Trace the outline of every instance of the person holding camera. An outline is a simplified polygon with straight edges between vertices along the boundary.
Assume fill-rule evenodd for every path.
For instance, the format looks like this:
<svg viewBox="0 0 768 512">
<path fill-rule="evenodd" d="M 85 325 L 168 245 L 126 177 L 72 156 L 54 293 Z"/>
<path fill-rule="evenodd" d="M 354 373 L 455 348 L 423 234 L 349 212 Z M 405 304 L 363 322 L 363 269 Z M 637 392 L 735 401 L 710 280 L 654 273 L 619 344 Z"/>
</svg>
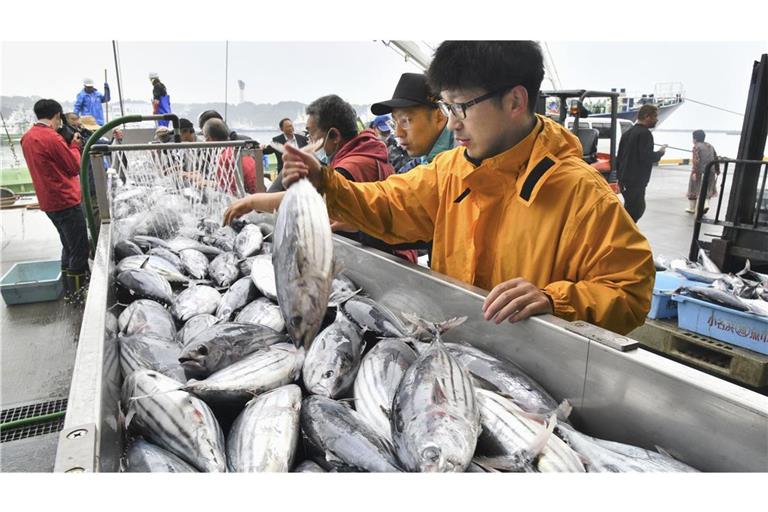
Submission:
<svg viewBox="0 0 768 512">
<path fill-rule="evenodd" d="M 89 273 L 89 245 L 85 221 L 80 205 L 81 199 L 81 189 L 79 180 L 81 159 L 80 150 L 82 139 L 80 134 L 62 121 L 63 111 L 60 103 L 51 99 L 40 99 L 33 108 L 38 121 L 22 136 L 21 145 L 41 210 L 45 212 L 58 231 L 63 248 L 61 258 L 62 273 L 65 277 L 66 291 L 65 300 L 72 300 L 82 295 Z"/>
</svg>

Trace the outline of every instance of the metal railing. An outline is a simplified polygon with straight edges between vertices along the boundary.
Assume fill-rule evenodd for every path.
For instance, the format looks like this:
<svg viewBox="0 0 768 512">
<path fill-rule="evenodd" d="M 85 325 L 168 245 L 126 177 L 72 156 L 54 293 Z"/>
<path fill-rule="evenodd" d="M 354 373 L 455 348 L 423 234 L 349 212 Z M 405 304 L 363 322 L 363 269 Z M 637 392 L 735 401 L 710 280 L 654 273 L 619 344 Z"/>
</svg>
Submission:
<svg viewBox="0 0 768 512">
<path fill-rule="evenodd" d="M 710 244 L 699 240 L 702 224 L 721 226 L 725 229 L 747 231 L 765 234 L 768 241 L 768 193 L 765 188 L 768 180 L 768 161 L 719 158 L 707 164 L 702 176 L 696 207 L 693 234 L 689 255 L 689 259 L 695 261 L 700 247 L 705 248 Z M 754 204 L 741 204 L 739 208 L 731 212 L 732 206 L 728 206 L 728 212 L 723 215 L 727 218 L 731 216 L 736 218 L 721 219 L 727 177 L 732 163 L 734 177 L 741 172 L 762 173 L 755 195 Z M 717 179 L 713 174 L 712 170 L 717 165 L 724 165 L 720 176 L 719 190 L 714 219 L 704 218 L 705 201 L 710 179 Z M 751 198 L 746 198 L 748 203 L 752 203 Z M 768 253 L 768 242 L 764 252 Z"/>
</svg>

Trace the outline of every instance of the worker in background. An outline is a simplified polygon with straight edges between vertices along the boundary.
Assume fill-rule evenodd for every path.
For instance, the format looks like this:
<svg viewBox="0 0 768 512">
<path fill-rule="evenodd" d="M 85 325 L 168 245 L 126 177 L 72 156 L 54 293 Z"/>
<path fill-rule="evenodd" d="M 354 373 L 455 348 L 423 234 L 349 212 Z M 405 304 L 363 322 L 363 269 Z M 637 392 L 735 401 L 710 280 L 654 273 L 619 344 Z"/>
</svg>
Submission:
<svg viewBox="0 0 768 512">
<path fill-rule="evenodd" d="M 353 107 L 337 95 L 327 95 L 314 101 L 306 108 L 307 120 L 307 128 L 312 143 L 301 150 L 290 145 L 284 146 L 299 151 L 315 151 L 315 155 L 338 174 L 353 182 L 380 182 L 395 172 L 387 160 L 387 146 L 377 138 L 374 130 L 368 129 L 358 133 L 357 115 Z M 239 200 L 231 205 L 225 216 L 225 222 L 252 210 L 263 211 L 273 211 L 279 204 L 284 194 L 280 174 L 268 193 L 256 194 Z M 401 248 L 393 247 L 354 228 L 340 223 L 332 223 L 332 229 L 360 243 L 386 251 L 414 263 L 418 260 L 416 251 L 410 248 Z"/>
<path fill-rule="evenodd" d="M 152 94 L 153 98 L 152 102 L 153 106 L 153 115 L 158 115 L 167 114 L 172 112 L 171 108 L 170 99 L 165 85 L 161 82 L 157 73 L 150 73 L 149 78 L 153 88 Z M 157 121 L 158 126 L 169 126 L 170 121 L 166 120 Z"/>
<path fill-rule="evenodd" d="M 399 144 L 407 153 L 410 158 L 397 165 L 393 162 L 398 174 L 408 171 L 417 165 L 430 163 L 436 155 L 455 146 L 454 136 L 447 126 L 447 118 L 440 110 L 437 104 L 438 96 L 429 89 L 426 75 L 418 73 L 404 73 L 400 78 L 393 94 L 392 99 L 373 104 L 370 111 L 376 115 L 391 114 L 395 127 L 395 136 Z"/>
<path fill-rule="evenodd" d="M 308 145 L 308 139 L 304 135 L 296 134 L 292 121 L 288 118 L 285 118 L 279 121 L 279 127 L 281 134 L 272 138 L 272 142 L 284 145 L 288 144 L 298 148 L 302 148 Z M 267 146 L 263 148 L 263 155 L 275 154 L 277 162 L 277 170 L 278 174 L 282 170 L 283 164 L 281 152 L 276 150 L 271 146 Z"/>
<path fill-rule="evenodd" d="M 438 154 L 431 163 L 376 183 L 354 183 L 314 156 L 287 146 L 282 180 L 286 187 L 306 176 L 324 194 L 330 217 L 350 224 L 392 245 L 433 239 L 432 269 L 489 291 L 482 307 L 484 318 L 495 323 L 520 321 L 533 315 L 552 313 L 566 320 L 583 320 L 623 334 L 643 324 L 650 305 L 655 270 L 650 247 L 600 174 L 582 160 L 582 149 L 576 136 L 550 119 L 533 114 L 544 72 L 540 45 L 531 41 L 444 41 L 436 51 L 427 74 L 432 90 L 441 91 L 439 105 L 460 147 Z"/>
<path fill-rule="evenodd" d="M 198 180 L 198 184 L 203 185 L 214 186 L 235 196 L 239 195 L 235 174 L 237 169 L 233 147 L 224 147 L 221 151 L 214 181 Z M 207 142 L 221 142 L 228 141 L 230 132 L 227 126 L 220 118 L 210 118 L 203 127 L 203 133 Z M 243 185 L 247 194 L 254 194 L 257 190 L 256 164 L 253 158 L 243 154 L 242 161 Z"/>
<path fill-rule="evenodd" d="M 185 118 L 181 118 L 179 121 L 179 133 L 181 142 L 187 143 L 190 142 L 197 142 L 197 138 L 194 127 L 193 123 L 189 120 Z"/>
<path fill-rule="evenodd" d="M 80 206 L 81 198 L 81 191 L 79 178 L 81 157 L 80 148 L 82 140 L 79 133 L 72 134 L 71 142 L 67 143 L 57 131 L 61 128 L 63 111 L 59 103 L 51 99 L 41 99 L 35 103 L 33 109 L 38 120 L 24 135 L 21 140 L 22 151 L 30 173 L 40 209 L 48 216 L 58 232 L 62 244 L 61 267 L 66 289 L 65 300 L 70 301 L 81 299 L 85 291 L 89 272 L 89 246 L 85 220 Z"/>
<path fill-rule="evenodd" d="M 632 127 L 622 134 L 617 155 L 617 177 L 620 191 L 624 199 L 624 207 L 636 224 L 644 213 L 646 207 L 645 200 L 645 192 L 650 178 L 653 165 L 659 161 L 664 154 L 667 146 L 663 144 L 659 151 L 654 151 L 654 140 L 650 129 L 655 127 L 658 121 L 658 108 L 652 104 L 645 104 L 638 110 L 638 120 Z"/>
<path fill-rule="evenodd" d="M 391 116 L 387 114 L 385 115 L 377 115 L 370 124 L 370 128 L 376 132 L 378 138 L 387 145 L 388 160 L 396 172 L 408 162 L 411 160 L 406 152 L 399 144 L 393 132 L 392 127 L 393 122 Z"/>
<path fill-rule="evenodd" d="M 694 147 L 692 152 L 691 171 L 688 188 L 687 197 L 689 201 L 689 206 L 685 211 L 688 213 L 695 213 L 696 204 L 702 187 L 704 173 L 710 163 L 717 160 L 717 154 L 713 146 L 709 143 L 705 141 L 706 135 L 703 130 L 695 130 L 692 134 Z M 707 213 L 709 209 L 709 200 L 717 195 L 717 177 L 720 173 L 719 163 L 715 163 L 709 171 L 707 189 L 705 192 L 705 200 L 703 209 L 703 213 Z"/>
<path fill-rule="evenodd" d="M 95 89 L 93 79 L 87 78 L 83 82 L 83 89 L 78 94 L 74 106 L 74 113 L 79 116 L 88 115 L 93 116 L 99 126 L 104 125 L 104 114 L 102 104 L 110 101 L 110 90 L 107 82 L 104 82 L 104 94 Z"/>
<path fill-rule="evenodd" d="M 202 132 L 204 126 L 208 120 L 213 119 L 218 119 L 224 121 L 223 116 L 218 112 L 214 110 L 208 110 L 201 113 L 198 118 L 198 125 L 203 139 L 205 138 Z M 239 134 L 235 131 L 231 130 L 228 136 L 228 140 L 234 141 L 239 140 L 252 140 L 252 138 L 248 136 Z"/>
</svg>

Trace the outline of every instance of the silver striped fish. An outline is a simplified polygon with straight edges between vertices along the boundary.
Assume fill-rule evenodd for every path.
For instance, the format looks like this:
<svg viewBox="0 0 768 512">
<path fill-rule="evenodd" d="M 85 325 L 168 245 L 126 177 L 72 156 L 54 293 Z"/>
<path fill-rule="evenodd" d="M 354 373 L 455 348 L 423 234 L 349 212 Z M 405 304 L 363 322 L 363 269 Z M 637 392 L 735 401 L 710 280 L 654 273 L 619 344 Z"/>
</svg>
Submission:
<svg viewBox="0 0 768 512">
<path fill-rule="evenodd" d="M 287 190 L 280 206 L 275 227 L 273 261 L 275 272 L 278 302 L 284 317 L 288 333 L 295 344 L 309 348 L 319 330 L 326 312 L 333 276 L 333 246 L 331 229 L 326 206 L 321 197 L 307 179 L 301 179 Z"/>
<path fill-rule="evenodd" d="M 137 255 L 124 258 L 117 264 L 116 271 L 118 273 L 128 270 L 148 269 L 156 272 L 171 283 L 189 283 L 189 278 L 181 273 L 181 270 L 168 260 L 158 256 L 150 255 Z"/>
<path fill-rule="evenodd" d="M 301 388 L 294 384 L 290 384 L 262 394 L 250 401 L 232 425 L 227 441 L 227 460 L 229 472 L 288 472 L 292 466 L 299 438 L 299 423 L 302 398 Z"/>
<path fill-rule="evenodd" d="M 268 254 L 264 254 L 253 257 L 250 263 L 250 275 L 254 284 L 263 295 L 272 301 L 277 301 L 277 289 L 274 266 L 272 260 L 273 256 Z"/>
<path fill-rule="evenodd" d="M 170 313 L 167 309 L 160 304 L 154 301 L 146 299 L 141 299 L 133 302 L 122 312 L 118 318 L 118 325 L 121 333 L 128 336 L 136 334 L 150 334 L 161 338 L 170 339 L 174 339 L 176 335 L 176 329 L 174 321 Z"/>
<path fill-rule="evenodd" d="M 180 382 L 185 382 L 185 373 L 178 361 L 181 348 L 176 341 L 142 333 L 129 336 L 119 335 L 118 342 L 120 349 L 120 365 L 123 376 L 127 377 L 137 370 L 142 369 L 149 369 L 159 372 Z"/>
<path fill-rule="evenodd" d="M 194 279 L 205 279 L 208 273 L 209 261 L 205 254 L 195 249 L 184 249 L 179 252 L 181 263 L 181 269 Z"/>
<path fill-rule="evenodd" d="M 194 316 L 185 322 L 184 326 L 177 332 L 176 339 L 181 346 L 185 346 L 190 340 L 211 326 L 218 322 L 218 318 L 210 314 L 202 314 Z"/>
<path fill-rule="evenodd" d="M 221 320 L 228 321 L 234 312 L 249 303 L 256 296 L 256 289 L 249 277 L 243 277 L 232 284 L 228 290 L 222 295 L 221 300 L 216 310 L 215 316 Z"/>
<path fill-rule="evenodd" d="M 235 318 L 235 322 L 242 323 L 256 324 L 268 327 L 278 332 L 284 332 L 285 328 L 285 324 L 279 307 L 267 298 L 261 297 L 251 302 L 242 309 Z"/>
<path fill-rule="evenodd" d="M 675 459 L 668 454 L 655 452 L 634 446 L 595 438 L 577 431 L 568 425 L 558 425 L 557 432 L 570 446 L 584 458 L 589 472 L 642 472 L 699 472 L 695 468 Z"/>
<path fill-rule="evenodd" d="M 492 391 L 477 389 L 476 394 L 480 409 L 482 432 L 478 441 L 478 453 L 486 456 L 477 460 L 495 468 L 507 471 L 544 472 L 585 472 L 585 468 L 575 452 L 552 433 L 556 420 L 553 414 L 547 427 L 533 415 L 525 412 L 512 401 Z"/>
<path fill-rule="evenodd" d="M 149 370 L 137 370 L 126 379 L 123 387 L 122 396 L 126 417 L 126 426 L 137 430 L 152 442 L 176 455 L 201 471 L 208 472 L 226 472 L 226 466 L 223 433 L 215 417 L 207 404 L 192 394 L 179 390 L 178 382 L 157 372 Z"/>
<path fill-rule="evenodd" d="M 317 395 L 313 395 L 303 400 L 301 412 L 301 428 L 309 455 L 325 469 L 343 472 L 353 471 L 374 472 L 400 472 L 390 444 L 373 429 L 365 421 L 357 412 L 339 402 Z"/>
<path fill-rule="evenodd" d="M 241 259 L 255 255 L 260 250 L 263 240 L 262 230 L 257 226 L 248 224 L 237 234 L 234 243 L 234 253 Z"/>
<path fill-rule="evenodd" d="M 480 430 L 480 415 L 471 378 L 464 368 L 445 348 L 437 332 L 431 344 L 406 371 L 393 400 L 391 421 L 392 435 L 399 459 L 408 471 L 429 472 L 464 472 L 471 463 Z"/>
<path fill-rule="evenodd" d="M 174 300 L 171 311 L 174 317 L 183 322 L 195 316 L 203 314 L 213 314 L 217 309 L 221 301 L 221 295 L 219 291 L 207 285 L 194 285 L 181 292 Z"/>
<path fill-rule="evenodd" d="M 302 372 L 304 386 L 310 393 L 333 398 L 344 396 L 354 383 L 360 364 L 365 344 L 361 334 L 356 327 L 339 311 L 334 322 L 318 334 L 308 350 Z"/>
<path fill-rule="evenodd" d="M 557 409 L 558 405 L 554 398 L 535 381 L 516 365 L 508 361 L 503 361 L 477 348 L 463 344 L 451 343 L 445 343 L 446 348 L 470 373 L 476 388 L 482 388 L 497 392 L 511 399 L 525 411 L 538 414 L 547 414 Z"/>
<path fill-rule="evenodd" d="M 382 339 L 364 356 L 354 384 L 355 409 L 383 436 L 391 441 L 392 437 L 390 423 L 392 403 L 396 392 L 401 381 L 407 370 L 417 358 L 416 353 L 404 341 L 397 339 Z"/>
<path fill-rule="evenodd" d="M 304 350 L 296 347 L 289 343 L 279 343 L 256 351 L 236 362 L 212 374 L 205 379 L 199 381 L 192 379 L 181 389 L 190 392 L 212 403 L 243 403 L 255 395 L 295 382 L 300 374 L 304 359 Z"/>
<path fill-rule="evenodd" d="M 327 471 L 319 465 L 313 461 L 309 460 L 306 460 L 296 465 L 292 472 L 301 473 L 324 473 Z"/>
<path fill-rule="evenodd" d="M 164 472 L 171 473 L 198 472 L 195 468 L 172 453 L 140 438 L 136 438 L 128 449 L 125 458 L 124 472 Z"/>
</svg>

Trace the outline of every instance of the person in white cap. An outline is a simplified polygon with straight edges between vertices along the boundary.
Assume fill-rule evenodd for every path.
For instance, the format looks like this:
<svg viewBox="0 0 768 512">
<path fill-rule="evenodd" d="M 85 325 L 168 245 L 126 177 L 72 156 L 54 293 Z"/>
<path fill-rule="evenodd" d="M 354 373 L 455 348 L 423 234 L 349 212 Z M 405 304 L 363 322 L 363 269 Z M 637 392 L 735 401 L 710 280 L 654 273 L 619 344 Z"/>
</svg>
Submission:
<svg viewBox="0 0 768 512">
<path fill-rule="evenodd" d="M 104 82 L 104 93 L 99 92 L 94 86 L 94 81 L 88 77 L 83 80 L 83 89 L 77 96 L 74 106 L 74 113 L 79 116 L 88 115 L 93 116 L 100 127 L 104 124 L 104 116 L 102 104 L 110 101 L 110 90 L 107 82 Z"/>
<path fill-rule="evenodd" d="M 157 73 L 151 72 L 149 74 L 149 78 L 153 86 L 153 98 L 152 102 L 153 106 L 153 114 L 156 115 L 171 113 L 170 97 L 167 93 L 165 85 L 161 82 Z M 158 126 L 169 126 L 169 121 L 165 120 L 157 121 Z"/>
</svg>

